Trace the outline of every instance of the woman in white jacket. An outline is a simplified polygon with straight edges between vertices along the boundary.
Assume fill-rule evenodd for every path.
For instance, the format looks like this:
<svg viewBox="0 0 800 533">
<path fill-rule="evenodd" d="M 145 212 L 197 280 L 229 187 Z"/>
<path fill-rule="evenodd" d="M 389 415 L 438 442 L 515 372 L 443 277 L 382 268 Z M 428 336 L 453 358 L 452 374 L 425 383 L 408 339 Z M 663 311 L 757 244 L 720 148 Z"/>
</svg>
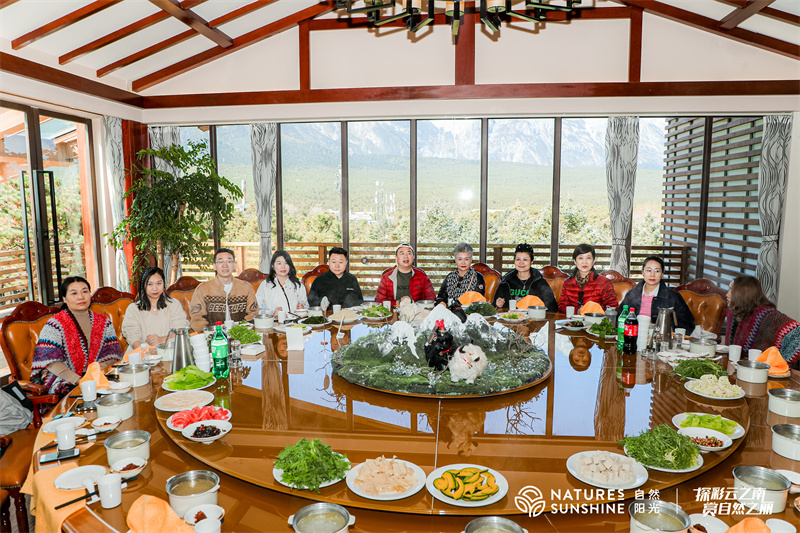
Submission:
<svg viewBox="0 0 800 533">
<path fill-rule="evenodd" d="M 309 307 L 305 288 L 296 275 L 296 269 L 288 252 L 280 250 L 273 255 L 270 266 L 269 277 L 262 282 L 256 294 L 259 307 L 268 313 L 275 314 L 280 310 L 291 312 L 297 309 L 303 309 Z"/>
</svg>

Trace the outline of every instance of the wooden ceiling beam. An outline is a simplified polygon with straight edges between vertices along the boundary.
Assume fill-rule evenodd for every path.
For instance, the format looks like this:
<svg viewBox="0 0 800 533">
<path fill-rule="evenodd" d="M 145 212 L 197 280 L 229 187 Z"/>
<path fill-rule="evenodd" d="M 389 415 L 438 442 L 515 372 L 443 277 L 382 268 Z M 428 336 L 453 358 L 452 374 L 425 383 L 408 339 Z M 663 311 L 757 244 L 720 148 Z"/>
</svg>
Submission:
<svg viewBox="0 0 800 533">
<path fill-rule="evenodd" d="M 59 64 L 66 64 L 82 56 L 95 51 L 120 40 L 170 17 L 169 14 L 163 11 L 159 11 L 147 17 L 146 17 L 93 41 L 71 51 L 59 57 Z M 188 9 L 206 2 L 208 0 L 184 0 L 181 4 L 183 8 Z"/>
<path fill-rule="evenodd" d="M 207 21 L 189 9 L 184 9 L 177 0 L 148 0 L 153 4 L 188 26 L 201 35 L 207 38 L 222 48 L 227 48 L 233 46 L 233 40 L 223 32 L 217 28 L 211 27 Z"/>
<path fill-rule="evenodd" d="M 40 39 L 52 34 L 57 31 L 67 27 L 101 11 L 122 1 L 123 0 L 99 0 L 87 5 L 82 8 L 67 14 L 43 26 L 31 31 L 12 41 L 12 49 L 17 50 Z"/>
<path fill-rule="evenodd" d="M 797 15 L 769 7 L 766 7 L 759 12 L 759 15 L 765 16 L 774 19 L 800 26 L 800 15 Z M 736 7 L 742 8 L 747 6 L 749 0 L 716 0 L 719 2 Z"/>
<path fill-rule="evenodd" d="M 144 97 L 144 109 L 253 105 L 388 101 L 451 99 L 560 98 L 702 96 L 780 95 L 793 96 L 800 93 L 800 80 L 743 80 L 739 81 L 685 82 L 648 82 L 632 83 L 622 82 L 467 85 L 420 86 L 414 87 L 386 87 L 298 90 L 239 93 L 186 94 Z"/>
<path fill-rule="evenodd" d="M 729 30 L 723 30 L 719 28 L 719 21 L 654 0 L 615 0 L 626 5 L 643 9 L 647 12 L 680 23 L 743 43 L 753 46 L 794 59 L 800 60 L 800 46 L 768 36 L 736 27 Z"/>
<path fill-rule="evenodd" d="M 153 86 L 234 52 L 261 41 L 297 25 L 302 21 L 331 11 L 335 8 L 332 0 L 327 1 L 304 9 L 234 39 L 234 45 L 228 48 L 213 48 L 135 80 L 132 84 L 132 89 L 137 92 Z"/>
<path fill-rule="evenodd" d="M 99 69 L 96 73 L 98 77 L 102 77 L 123 67 L 127 66 L 186 40 L 197 35 L 193 30 L 188 30 L 182 33 L 131 54 Z M 228 13 L 209 22 L 213 26 L 218 26 L 230 21 L 238 18 L 255 10 L 270 4 L 278 0 L 257 0 Z"/>
<path fill-rule="evenodd" d="M 773 3 L 776 0 L 751 0 L 743 7 L 739 7 L 720 20 L 719 28 L 723 30 L 729 30 L 736 27 L 742 22 L 755 15 Z"/>
<path fill-rule="evenodd" d="M 0 9 L 2 9 L 11 5 L 12 5 L 20 0 L 0 0 Z"/>
</svg>

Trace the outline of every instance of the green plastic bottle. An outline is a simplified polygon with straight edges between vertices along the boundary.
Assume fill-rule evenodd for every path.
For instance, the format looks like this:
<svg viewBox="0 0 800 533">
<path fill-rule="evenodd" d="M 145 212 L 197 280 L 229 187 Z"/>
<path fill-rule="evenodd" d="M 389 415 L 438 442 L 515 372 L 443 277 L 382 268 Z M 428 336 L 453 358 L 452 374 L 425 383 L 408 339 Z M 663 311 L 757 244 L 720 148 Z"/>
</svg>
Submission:
<svg viewBox="0 0 800 533">
<path fill-rule="evenodd" d="M 624 342 L 624 329 L 625 321 L 629 313 L 629 306 L 626 304 L 617 319 L 617 334 L 618 338 L 617 347 L 618 350 L 622 350 Z"/>
<path fill-rule="evenodd" d="M 216 379 L 226 378 L 229 376 L 228 355 L 228 341 L 222 330 L 222 323 L 217 321 L 215 334 L 211 342 L 211 349 L 213 362 L 212 373 Z"/>
</svg>

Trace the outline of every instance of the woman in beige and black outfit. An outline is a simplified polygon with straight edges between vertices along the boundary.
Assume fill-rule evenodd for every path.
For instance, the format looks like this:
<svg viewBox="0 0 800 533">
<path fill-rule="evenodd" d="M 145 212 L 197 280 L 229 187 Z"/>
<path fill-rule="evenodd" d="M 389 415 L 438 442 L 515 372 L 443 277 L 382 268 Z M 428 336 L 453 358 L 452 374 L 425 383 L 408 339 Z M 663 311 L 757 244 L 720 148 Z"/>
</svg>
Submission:
<svg viewBox="0 0 800 533">
<path fill-rule="evenodd" d="M 166 342 L 169 331 L 173 328 L 184 328 L 189 326 L 189 322 L 180 302 L 167 296 L 165 292 L 163 270 L 157 267 L 147 267 L 142 274 L 138 288 L 138 297 L 135 303 L 128 306 L 122 324 L 122 332 L 129 345 L 129 350 L 138 348 L 143 344 L 154 346 Z"/>
</svg>

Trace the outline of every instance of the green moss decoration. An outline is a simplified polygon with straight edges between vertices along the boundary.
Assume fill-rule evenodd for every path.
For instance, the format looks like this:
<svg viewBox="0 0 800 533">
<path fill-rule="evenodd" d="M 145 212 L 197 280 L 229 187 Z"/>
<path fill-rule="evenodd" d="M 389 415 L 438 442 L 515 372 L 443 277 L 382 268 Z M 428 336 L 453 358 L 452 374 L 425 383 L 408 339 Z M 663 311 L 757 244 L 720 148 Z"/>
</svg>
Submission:
<svg viewBox="0 0 800 533">
<path fill-rule="evenodd" d="M 481 347 L 487 357 L 488 364 L 484 372 L 476 380 L 474 384 L 468 384 L 464 381 L 451 382 L 449 369 L 439 372 L 427 366 L 424 356 L 424 344 L 431 334 L 428 330 L 418 334 L 415 341 L 416 357 L 408 346 L 392 344 L 390 330 L 381 330 L 362 337 L 353 343 L 335 352 L 332 358 L 333 372 L 350 382 L 384 390 L 415 394 L 448 395 L 473 395 L 494 394 L 515 389 L 540 379 L 550 370 L 550 360 L 544 352 L 533 347 L 518 335 L 510 331 L 494 330 L 495 335 L 488 335 L 477 328 L 467 326 L 466 333 L 457 336 L 455 343 L 459 346 L 471 343 Z"/>
</svg>

